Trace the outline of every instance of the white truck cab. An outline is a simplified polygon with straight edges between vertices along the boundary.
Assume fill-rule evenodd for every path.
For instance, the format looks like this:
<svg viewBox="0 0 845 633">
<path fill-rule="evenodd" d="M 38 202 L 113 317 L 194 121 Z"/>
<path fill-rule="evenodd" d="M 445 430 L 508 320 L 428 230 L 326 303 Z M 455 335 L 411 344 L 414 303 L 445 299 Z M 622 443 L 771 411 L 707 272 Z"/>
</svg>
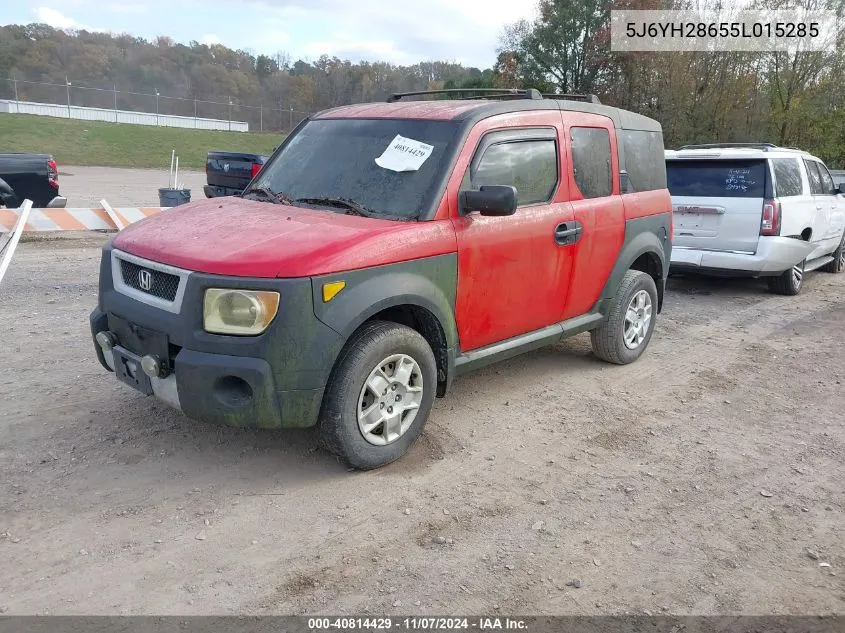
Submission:
<svg viewBox="0 0 845 633">
<path fill-rule="evenodd" d="M 800 293 L 805 272 L 821 268 L 834 273 L 845 269 L 845 187 L 836 184 L 824 163 L 807 152 L 763 143 L 690 145 L 666 152 L 668 188 L 672 197 L 674 225 L 671 271 L 730 276 L 767 277 L 771 291 L 789 295 Z"/>
</svg>

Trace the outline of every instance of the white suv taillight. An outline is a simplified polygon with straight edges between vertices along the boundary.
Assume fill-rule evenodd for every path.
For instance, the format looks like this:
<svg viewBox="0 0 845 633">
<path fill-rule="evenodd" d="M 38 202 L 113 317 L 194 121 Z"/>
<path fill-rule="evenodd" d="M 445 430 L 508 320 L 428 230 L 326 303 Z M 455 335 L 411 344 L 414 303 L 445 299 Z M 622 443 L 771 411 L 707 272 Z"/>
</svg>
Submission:
<svg viewBox="0 0 845 633">
<path fill-rule="evenodd" d="M 779 202 L 775 200 L 764 201 L 760 231 L 760 236 L 777 236 L 780 234 L 781 220 L 781 207 Z"/>
</svg>

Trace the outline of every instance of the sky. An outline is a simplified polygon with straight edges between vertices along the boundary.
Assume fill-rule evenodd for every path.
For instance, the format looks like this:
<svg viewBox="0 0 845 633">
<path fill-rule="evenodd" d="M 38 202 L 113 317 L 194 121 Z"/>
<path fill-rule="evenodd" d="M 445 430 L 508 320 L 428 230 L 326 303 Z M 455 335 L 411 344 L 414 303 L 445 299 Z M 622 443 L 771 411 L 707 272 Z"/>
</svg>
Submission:
<svg viewBox="0 0 845 633">
<path fill-rule="evenodd" d="M 536 0 L 125 0 L 1 0 L 0 24 L 45 23 L 59 29 L 80 29 L 125 32 L 148 39 L 164 34 L 179 42 L 220 43 L 232 48 L 248 50 L 257 55 L 285 51 L 294 59 L 316 59 L 323 54 L 352 60 L 385 61 L 403 65 L 432 60 L 452 61 L 481 68 L 493 67 L 500 34 L 506 25 L 535 15 Z"/>
</svg>

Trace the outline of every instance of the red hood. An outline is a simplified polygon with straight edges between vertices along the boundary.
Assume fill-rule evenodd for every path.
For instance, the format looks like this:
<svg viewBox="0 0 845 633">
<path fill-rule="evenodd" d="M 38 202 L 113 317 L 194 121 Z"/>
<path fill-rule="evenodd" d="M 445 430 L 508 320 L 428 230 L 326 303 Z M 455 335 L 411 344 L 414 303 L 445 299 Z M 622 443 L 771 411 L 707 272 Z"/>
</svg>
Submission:
<svg viewBox="0 0 845 633">
<path fill-rule="evenodd" d="M 200 201 L 171 209 L 131 225 L 117 235 L 113 242 L 114 248 L 151 260 L 198 272 L 247 277 L 301 277 L 344 271 L 448 253 L 456 251 L 456 240 L 450 221 L 399 222 L 234 198 L 220 198 Z"/>
</svg>

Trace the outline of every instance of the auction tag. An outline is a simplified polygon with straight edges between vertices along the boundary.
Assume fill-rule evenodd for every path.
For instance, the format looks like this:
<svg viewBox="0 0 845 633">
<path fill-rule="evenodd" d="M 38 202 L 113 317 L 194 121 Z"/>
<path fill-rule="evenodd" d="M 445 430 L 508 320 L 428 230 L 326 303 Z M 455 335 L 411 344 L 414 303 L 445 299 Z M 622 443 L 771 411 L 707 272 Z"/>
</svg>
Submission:
<svg viewBox="0 0 845 633">
<path fill-rule="evenodd" d="M 430 155 L 434 148 L 430 145 L 398 135 L 391 142 L 383 154 L 375 159 L 376 164 L 383 168 L 397 172 L 417 171 Z"/>
</svg>

